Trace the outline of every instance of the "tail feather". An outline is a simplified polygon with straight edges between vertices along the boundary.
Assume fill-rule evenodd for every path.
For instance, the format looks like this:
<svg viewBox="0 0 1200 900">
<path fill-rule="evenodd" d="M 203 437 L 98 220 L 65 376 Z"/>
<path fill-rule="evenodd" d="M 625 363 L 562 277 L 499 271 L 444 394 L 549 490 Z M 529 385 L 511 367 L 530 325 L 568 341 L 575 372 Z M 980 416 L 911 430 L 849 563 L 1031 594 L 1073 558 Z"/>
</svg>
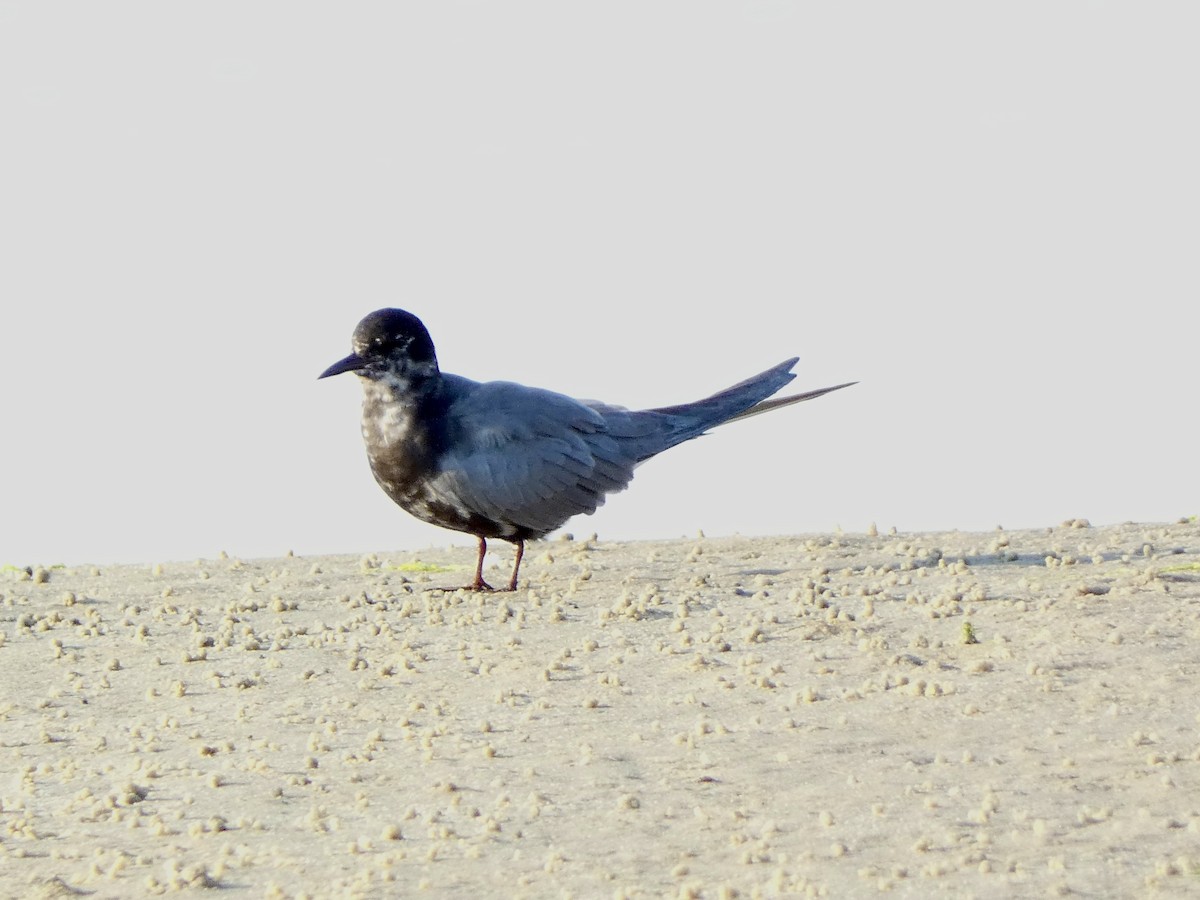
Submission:
<svg viewBox="0 0 1200 900">
<path fill-rule="evenodd" d="M 850 382 L 785 397 L 765 400 L 746 410 L 736 414 L 725 420 L 725 422 L 737 421 L 818 397 L 856 384 L 859 382 Z"/>
<path fill-rule="evenodd" d="M 779 391 L 796 377 L 790 370 L 798 362 L 798 358 L 792 358 L 704 399 L 674 406 L 657 408 L 648 411 L 664 415 L 681 417 L 694 422 L 703 430 L 717 425 L 743 413 Z"/>
<path fill-rule="evenodd" d="M 818 397 L 854 384 L 848 383 L 775 399 L 769 399 L 796 377 L 790 370 L 799 360 L 795 357 L 709 397 L 694 402 L 640 411 L 630 411 L 596 403 L 588 405 L 605 415 L 609 426 L 608 434 L 619 441 L 623 453 L 636 465 L 669 448 L 701 435 L 720 425 Z"/>
</svg>

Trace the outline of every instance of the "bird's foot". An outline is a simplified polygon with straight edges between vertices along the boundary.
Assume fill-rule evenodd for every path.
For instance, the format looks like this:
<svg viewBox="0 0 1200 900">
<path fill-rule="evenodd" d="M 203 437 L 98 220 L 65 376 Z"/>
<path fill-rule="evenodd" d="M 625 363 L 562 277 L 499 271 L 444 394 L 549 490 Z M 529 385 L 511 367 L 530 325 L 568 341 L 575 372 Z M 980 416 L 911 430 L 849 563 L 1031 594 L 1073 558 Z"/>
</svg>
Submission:
<svg viewBox="0 0 1200 900">
<path fill-rule="evenodd" d="M 496 593 L 503 593 L 514 592 L 518 589 L 516 582 L 511 582 L 506 586 L 498 588 L 494 588 L 485 582 L 481 582 L 477 585 L 468 586 L 464 589 L 469 590 Z"/>
<path fill-rule="evenodd" d="M 511 583 L 503 588 L 495 588 L 481 579 L 472 583 L 460 586 L 436 588 L 439 590 L 451 593 L 460 591 L 488 593 L 499 593 L 512 592 L 516 590 L 516 583 Z"/>
</svg>

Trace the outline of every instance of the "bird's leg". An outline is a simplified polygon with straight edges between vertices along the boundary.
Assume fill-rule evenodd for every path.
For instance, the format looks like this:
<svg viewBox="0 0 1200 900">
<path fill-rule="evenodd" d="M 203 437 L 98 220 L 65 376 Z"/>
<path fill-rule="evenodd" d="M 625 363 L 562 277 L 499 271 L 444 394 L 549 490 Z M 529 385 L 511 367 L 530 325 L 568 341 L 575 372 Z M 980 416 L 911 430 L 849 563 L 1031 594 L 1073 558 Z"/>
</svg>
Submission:
<svg viewBox="0 0 1200 900">
<path fill-rule="evenodd" d="M 487 547 L 486 540 L 483 536 L 478 536 L 479 549 L 474 581 L 469 587 L 470 590 L 479 591 L 493 591 L 493 588 L 484 581 L 483 576 L 483 569 L 485 556 Z"/>
<path fill-rule="evenodd" d="M 523 557 L 525 546 L 524 540 L 515 540 L 516 553 L 512 575 L 507 590 L 510 591 L 516 591 L 518 583 L 518 572 Z"/>
</svg>

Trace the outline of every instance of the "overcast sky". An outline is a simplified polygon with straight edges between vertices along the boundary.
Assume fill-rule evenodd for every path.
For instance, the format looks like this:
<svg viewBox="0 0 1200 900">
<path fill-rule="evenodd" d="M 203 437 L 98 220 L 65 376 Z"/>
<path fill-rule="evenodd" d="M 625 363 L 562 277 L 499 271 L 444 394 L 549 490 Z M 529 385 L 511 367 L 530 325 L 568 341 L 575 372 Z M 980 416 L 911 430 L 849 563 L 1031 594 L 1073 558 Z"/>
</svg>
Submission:
<svg viewBox="0 0 1200 900">
<path fill-rule="evenodd" d="M 315 379 L 346 352 L 357 319 L 379 306 L 403 306 L 426 321 L 447 372 L 513 380 L 634 407 L 673 404 L 705 395 L 796 354 L 799 389 L 859 379 L 848 391 L 717 431 L 643 465 L 630 489 L 567 529 L 612 539 L 866 529 L 982 529 L 1050 525 L 1066 519 L 1166 521 L 1197 512 L 1195 436 L 1200 225 L 1200 62 L 1195 5 L 1115 3 L 461 2 L 411 3 L 0 3 L 0 461 L 0 565 L 131 561 L 414 549 L 463 539 L 407 517 L 373 483 L 360 442 L 356 378 Z"/>
</svg>

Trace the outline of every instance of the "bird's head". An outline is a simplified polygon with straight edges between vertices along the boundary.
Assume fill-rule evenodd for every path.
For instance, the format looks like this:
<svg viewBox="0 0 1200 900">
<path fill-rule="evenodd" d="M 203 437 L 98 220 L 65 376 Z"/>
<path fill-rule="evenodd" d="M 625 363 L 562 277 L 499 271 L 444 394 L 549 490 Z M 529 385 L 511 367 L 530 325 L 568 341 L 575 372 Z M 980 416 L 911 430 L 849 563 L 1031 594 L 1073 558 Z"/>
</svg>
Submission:
<svg viewBox="0 0 1200 900">
<path fill-rule="evenodd" d="M 439 372 L 434 346 L 426 328 L 416 316 L 401 309 L 382 309 L 371 313 L 362 319 L 355 329 L 352 340 L 353 353 L 326 369 L 318 378 L 323 378 L 352 371 L 361 377 L 375 381 L 392 381 L 408 383 L 425 380 Z"/>
</svg>

